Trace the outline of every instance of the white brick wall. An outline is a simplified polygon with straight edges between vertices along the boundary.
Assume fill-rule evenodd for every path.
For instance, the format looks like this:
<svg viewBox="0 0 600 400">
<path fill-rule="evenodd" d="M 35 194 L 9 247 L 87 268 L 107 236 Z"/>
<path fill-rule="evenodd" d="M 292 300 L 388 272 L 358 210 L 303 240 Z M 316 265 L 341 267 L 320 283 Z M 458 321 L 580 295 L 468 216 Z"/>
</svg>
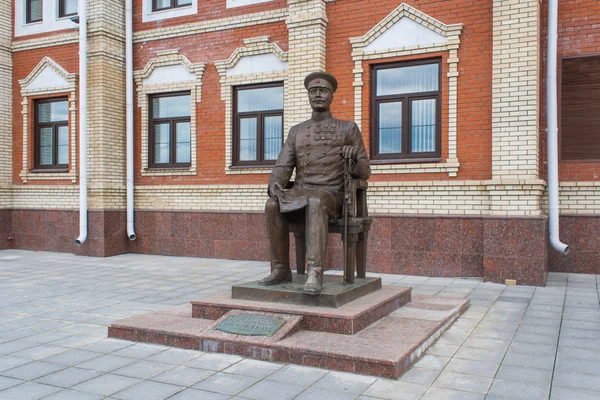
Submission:
<svg viewBox="0 0 600 400">
<path fill-rule="evenodd" d="M 494 179 L 536 179 L 539 175 L 539 146 L 538 133 L 539 111 L 540 47 L 539 28 L 540 6 L 538 0 L 493 0 L 493 11 L 492 112 L 492 167 Z"/>
<path fill-rule="evenodd" d="M 0 137 L 0 167 L 0 186 L 4 186 L 10 183 L 12 179 L 11 175 L 12 171 L 12 65 L 11 43 L 12 37 L 12 11 L 11 2 L 4 1 L 0 3 L 0 98 L 2 101 L 0 104 Z M 6 201 L 0 195 L 0 208 L 3 208 Z"/>
</svg>

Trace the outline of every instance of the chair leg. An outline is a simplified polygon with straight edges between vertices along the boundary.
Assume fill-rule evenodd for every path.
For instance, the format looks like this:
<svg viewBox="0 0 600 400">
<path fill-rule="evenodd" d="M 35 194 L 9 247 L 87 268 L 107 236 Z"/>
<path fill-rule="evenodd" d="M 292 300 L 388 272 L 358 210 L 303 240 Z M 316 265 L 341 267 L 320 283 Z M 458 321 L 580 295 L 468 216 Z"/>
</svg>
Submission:
<svg viewBox="0 0 600 400">
<path fill-rule="evenodd" d="M 367 250 L 366 246 L 367 238 L 367 233 L 361 233 L 358 235 L 357 252 L 357 278 L 366 278 L 366 268 Z"/>
<path fill-rule="evenodd" d="M 351 284 L 355 283 L 355 272 L 356 258 L 358 235 L 356 234 L 348 234 L 348 245 L 346 253 L 346 265 L 344 266 L 346 273 L 346 283 Z"/>
<path fill-rule="evenodd" d="M 304 232 L 299 232 L 295 233 L 294 232 L 296 251 L 296 267 L 298 275 L 305 275 L 306 255 L 305 236 Z"/>
</svg>

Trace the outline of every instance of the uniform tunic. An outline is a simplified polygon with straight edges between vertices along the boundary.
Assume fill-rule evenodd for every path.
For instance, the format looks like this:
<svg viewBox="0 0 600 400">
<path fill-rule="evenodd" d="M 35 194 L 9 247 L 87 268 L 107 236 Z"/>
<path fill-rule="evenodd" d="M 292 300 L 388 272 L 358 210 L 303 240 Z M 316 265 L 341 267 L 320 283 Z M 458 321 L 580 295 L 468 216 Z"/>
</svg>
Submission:
<svg viewBox="0 0 600 400">
<path fill-rule="evenodd" d="M 344 189 L 344 164 L 341 152 L 342 146 L 351 145 L 357 149 L 357 160 L 351 175 L 356 178 L 367 180 L 371 174 L 367 155 L 359 128 L 354 122 L 334 119 L 329 112 L 324 120 L 318 121 L 311 119 L 291 128 L 290 132 L 278 158 L 269 180 L 269 187 L 276 182 L 284 188 L 291 178 L 294 167 L 297 169 L 293 189 L 285 192 L 283 199 L 287 201 L 292 201 L 297 197 L 302 197 L 314 190 L 324 190 L 332 194 L 338 203 L 339 195 Z M 337 204 L 336 210 L 338 211 L 342 204 Z"/>
</svg>

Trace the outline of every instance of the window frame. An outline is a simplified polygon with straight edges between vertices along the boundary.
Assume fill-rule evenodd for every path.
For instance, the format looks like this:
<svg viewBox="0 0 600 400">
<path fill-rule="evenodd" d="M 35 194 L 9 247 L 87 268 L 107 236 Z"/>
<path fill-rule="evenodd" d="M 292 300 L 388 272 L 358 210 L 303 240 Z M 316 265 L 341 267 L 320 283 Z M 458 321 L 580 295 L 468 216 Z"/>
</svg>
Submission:
<svg viewBox="0 0 600 400">
<path fill-rule="evenodd" d="M 179 169 L 191 167 L 191 153 L 193 150 L 191 136 L 197 134 L 191 130 L 192 98 L 191 91 L 180 91 L 176 92 L 153 93 L 148 95 L 148 122 L 149 126 L 148 137 L 148 169 Z M 153 100 L 156 98 L 185 96 L 186 95 L 190 97 L 190 115 L 186 117 L 154 118 Z M 170 126 L 169 139 L 169 163 L 155 163 L 155 132 L 154 128 L 156 124 L 164 124 L 168 122 Z M 190 161 L 185 163 L 176 163 L 176 123 L 186 122 L 190 124 Z"/>
<path fill-rule="evenodd" d="M 74 16 L 78 15 L 78 9 L 76 12 L 67 14 L 65 12 L 66 4 L 65 4 L 67 0 L 58 0 L 58 14 L 59 18 L 63 18 L 67 17 Z"/>
<path fill-rule="evenodd" d="M 39 116 L 38 105 L 46 103 L 59 102 L 63 101 L 67 103 L 67 109 L 69 105 L 69 98 L 62 96 L 64 97 L 44 98 L 36 99 L 33 101 L 34 109 L 34 170 L 67 171 L 69 167 L 69 163 L 65 164 L 58 164 L 58 127 L 63 126 L 67 126 L 67 134 L 70 136 L 68 109 L 67 112 L 67 121 L 39 122 Z M 41 140 L 40 136 L 41 128 L 45 127 L 52 127 L 52 144 L 53 148 L 52 159 L 52 164 L 46 165 L 41 165 L 40 160 L 40 149 Z M 68 149 L 69 153 L 66 159 L 69 159 L 71 149 L 69 144 Z"/>
<path fill-rule="evenodd" d="M 180 8 L 192 6 L 193 2 L 191 0 L 189 4 L 180 5 L 177 5 L 177 0 L 170 0 L 170 4 L 168 7 L 158 8 L 158 3 L 157 5 L 158 0 L 151 0 L 152 2 L 152 12 L 156 12 L 168 10 L 178 9 Z"/>
<path fill-rule="evenodd" d="M 281 116 L 281 125 L 282 139 L 281 143 L 283 147 L 284 125 L 284 108 L 277 110 L 256 111 L 248 112 L 237 112 L 238 104 L 238 90 L 260 89 L 271 87 L 281 87 L 285 93 L 285 88 L 284 82 L 279 81 L 264 83 L 233 86 L 233 110 L 232 121 L 233 125 L 232 130 L 233 141 L 232 145 L 233 149 L 233 161 L 232 166 L 236 167 L 259 166 L 268 166 L 275 165 L 276 160 L 264 160 L 264 118 L 272 116 Z M 256 160 L 244 161 L 240 161 L 240 141 L 239 122 L 241 118 L 247 118 L 252 117 L 257 118 L 257 133 Z M 284 99 L 286 94 L 283 93 Z"/>
<path fill-rule="evenodd" d="M 43 22 L 43 9 L 44 5 L 42 0 L 42 15 L 40 19 L 36 20 L 32 20 L 31 17 L 31 4 L 33 0 L 25 0 L 25 23 L 28 24 Z"/>
<path fill-rule="evenodd" d="M 370 122 L 371 128 L 370 136 L 371 142 L 371 159 L 375 161 L 390 162 L 423 162 L 440 161 L 441 157 L 442 133 L 442 99 L 443 95 L 442 64 L 442 59 L 437 57 L 432 59 L 415 60 L 371 65 L 371 86 L 370 95 L 371 118 Z M 433 91 L 377 96 L 377 71 L 381 70 L 432 64 L 438 64 L 438 91 Z M 436 99 L 436 125 L 435 152 L 410 152 L 411 138 L 410 130 L 412 122 L 411 103 L 415 100 L 425 100 L 429 99 Z M 379 103 L 402 102 L 402 136 L 400 153 L 379 153 Z"/>
</svg>

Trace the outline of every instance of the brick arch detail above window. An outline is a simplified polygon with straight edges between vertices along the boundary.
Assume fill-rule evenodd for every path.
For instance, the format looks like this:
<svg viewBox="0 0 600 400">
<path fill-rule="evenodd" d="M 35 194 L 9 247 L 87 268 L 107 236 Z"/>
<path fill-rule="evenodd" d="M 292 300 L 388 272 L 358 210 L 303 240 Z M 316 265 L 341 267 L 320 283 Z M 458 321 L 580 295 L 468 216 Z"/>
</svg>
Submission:
<svg viewBox="0 0 600 400">
<path fill-rule="evenodd" d="M 289 104 L 288 97 L 288 53 L 283 51 L 277 44 L 269 42 L 270 38 L 265 36 L 244 39 L 244 47 L 237 48 L 228 59 L 214 62 L 220 76 L 221 92 L 221 100 L 225 102 L 226 116 L 226 127 L 225 131 L 226 149 L 225 174 L 269 174 L 272 167 L 257 167 L 253 168 L 245 167 L 241 169 L 231 168 L 233 161 L 233 95 L 235 86 L 253 84 L 259 84 L 277 82 L 283 82 L 284 92 L 284 104 Z M 289 129 L 289 122 L 284 113 L 283 131 L 284 141 Z"/>
<path fill-rule="evenodd" d="M 447 61 L 448 65 L 447 83 L 448 91 L 448 158 L 437 163 L 376 165 L 372 166 L 373 173 L 409 173 L 446 172 L 451 177 L 457 176 L 459 165 L 457 153 L 457 116 L 458 72 L 460 37 L 463 28 L 463 24 L 453 24 L 447 25 L 416 9 L 403 3 L 393 11 L 363 36 L 350 39 L 352 50 L 352 57 L 355 64 L 354 73 L 355 103 L 355 120 L 360 126 L 363 115 L 363 76 L 365 72 L 363 66 L 363 60 L 380 60 L 384 62 L 390 58 L 431 53 L 449 52 Z"/>
<path fill-rule="evenodd" d="M 73 182 L 77 182 L 77 156 L 76 152 L 77 134 L 77 123 L 78 101 L 77 97 L 78 81 L 78 74 L 70 73 L 49 57 L 44 57 L 25 79 L 18 80 L 21 88 L 23 127 L 23 167 L 20 174 L 21 179 L 26 183 L 31 180 L 60 180 L 69 179 Z M 31 151 L 34 145 L 33 140 L 34 127 L 30 124 L 34 109 L 31 98 L 37 99 L 57 97 L 65 94 L 68 98 L 69 132 L 69 168 L 67 172 L 53 172 L 40 174 L 32 171 Z"/>
<path fill-rule="evenodd" d="M 197 153 L 196 149 L 197 125 L 196 109 L 195 105 L 201 101 L 201 95 L 202 79 L 206 66 L 205 62 L 195 63 L 190 62 L 188 58 L 180 54 L 178 49 L 157 52 L 157 57 L 150 60 L 143 70 L 134 71 L 134 79 L 136 84 L 138 97 L 138 106 L 141 110 L 141 149 L 142 167 L 141 172 L 143 176 L 163 176 L 186 175 L 197 175 Z M 191 101 L 190 126 L 191 133 L 190 154 L 190 166 L 185 168 L 149 169 L 149 133 L 148 129 L 149 109 L 149 96 L 153 94 L 175 93 L 189 90 Z"/>
</svg>

